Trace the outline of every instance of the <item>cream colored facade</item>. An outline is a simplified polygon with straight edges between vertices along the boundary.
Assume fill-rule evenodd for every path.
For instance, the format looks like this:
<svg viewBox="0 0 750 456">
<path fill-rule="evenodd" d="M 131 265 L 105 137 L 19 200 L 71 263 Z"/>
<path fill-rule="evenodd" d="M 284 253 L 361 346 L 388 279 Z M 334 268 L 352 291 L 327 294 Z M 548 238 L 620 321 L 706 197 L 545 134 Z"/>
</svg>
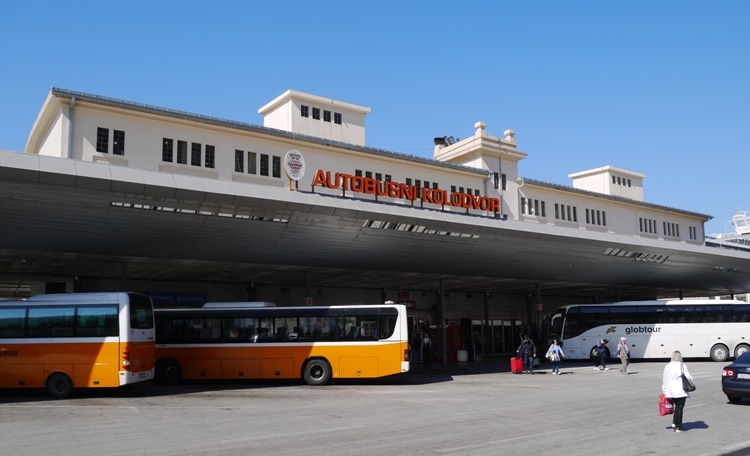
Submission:
<svg viewBox="0 0 750 456">
<path fill-rule="evenodd" d="M 227 181 L 237 185 L 245 183 L 280 188 L 291 188 L 282 164 L 288 150 L 298 150 L 305 159 L 306 173 L 296 186 L 299 190 L 402 205 L 419 209 L 464 213 L 506 220 L 517 220 L 587 231 L 638 236 L 669 241 L 703 244 L 703 224 L 710 216 L 643 202 L 643 174 L 608 166 L 571 174 L 572 186 L 568 187 L 522 178 L 518 165 L 528 154 L 518 150 L 514 130 L 506 130 L 502 136 L 491 136 L 484 122 L 476 122 L 471 136 L 459 141 L 435 138 L 434 160 L 364 147 L 366 107 L 290 90 L 258 109 L 264 116 L 264 127 L 256 126 L 84 94 L 52 89 L 29 136 L 25 152 L 163 173 Z M 421 196 L 416 199 L 384 194 L 378 195 L 346 189 L 346 176 L 366 177 L 381 182 L 385 181 L 443 191 L 448 200 L 453 193 L 473 195 L 475 204 L 481 198 L 499 199 L 499 211 L 487 210 L 489 205 L 468 207 Z M 343 175 L 344 183 L 327 188 L 312 185 L 317 172 L 327 174 L 331 183 Z M 342 124 L 312 118 L 312 108 L 341 115 Z M 115 130 L 125 137 L 121 155 L 114 153 Z M 97 141 L 103 129 L 107 135 L 107 151 L 97 151 Z M 167 140 L 172 142 L 171 160 L 164 159 L 163 148 Z M 178 157 L 178 143 L 183 144 L 182 157 Z M 307 106 L 307 117 L 302 115 L 302 106 Z"/>
</svg>

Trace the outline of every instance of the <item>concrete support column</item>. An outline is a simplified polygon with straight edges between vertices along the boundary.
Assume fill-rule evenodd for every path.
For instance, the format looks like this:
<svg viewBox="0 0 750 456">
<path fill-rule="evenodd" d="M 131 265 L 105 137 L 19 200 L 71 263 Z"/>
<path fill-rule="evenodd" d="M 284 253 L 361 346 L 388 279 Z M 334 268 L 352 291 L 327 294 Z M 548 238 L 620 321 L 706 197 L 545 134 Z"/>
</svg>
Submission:
<svg viewBox="0 0 750 456">
<path fill-rule="evenodd" d="M 442 341 L 441 346 L 441 356 L 443 365 L 446 366 L 447 364 L 447 333 L 445 319 L 446 314 L 445 307 L 445 299 L 444 280 L 440 278 L 439 283 L 439 299 L 439 327 L 441 331 L 441 337 Z"/>
<path fill-rule="evenodd" d="M 490 293 L 484 293 L 483 311 L 484 311 L 483 321 L 481 333 L 482 343 L 482 355 L 487 355 L 487 340 L 486 331 L 489 326 L 489 303 Z"/>
</svg>

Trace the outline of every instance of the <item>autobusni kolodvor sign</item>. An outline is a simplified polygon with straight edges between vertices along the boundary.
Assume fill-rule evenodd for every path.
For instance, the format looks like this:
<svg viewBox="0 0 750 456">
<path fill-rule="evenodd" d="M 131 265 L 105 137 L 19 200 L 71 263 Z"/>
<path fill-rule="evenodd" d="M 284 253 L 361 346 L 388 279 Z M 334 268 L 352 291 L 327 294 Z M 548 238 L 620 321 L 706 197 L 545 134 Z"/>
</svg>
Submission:
<svg viewBox="0 0 750 456">
<path fill-rule="evenodd" d="M 499 198 L 483 196 L 478 196 L 463 192 L 451 192 L 438 188 L 427 188 L 391 181 L 384 181 L 372 178 L 343 173 L 327 171 L 318 168 L 312 183 L 313 189 L 317 186 L 333 189 L 339 189 L 344 192 L 348 191 L 386 197 L 413 201 L 420 200 L 424 203 L 463 208 L 469 210 L 492 212 L 496 215 L 501 212 L 501 202 Z"/>
</svg>

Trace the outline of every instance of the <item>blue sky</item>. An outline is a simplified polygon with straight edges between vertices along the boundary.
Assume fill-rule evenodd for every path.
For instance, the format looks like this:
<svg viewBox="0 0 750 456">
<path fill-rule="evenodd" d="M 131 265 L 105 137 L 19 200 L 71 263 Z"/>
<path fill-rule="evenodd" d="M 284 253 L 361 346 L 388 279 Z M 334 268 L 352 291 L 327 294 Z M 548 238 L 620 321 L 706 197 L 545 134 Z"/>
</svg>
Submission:
<svg viewBox="0 0 750 456">
<path fill-rule="evenodd" d="M 569 173 L 610 165 L 645 174 L 645 201 L 714 216 L 705 229 L 710 234 L 730 230 L 727 222 L 736 210 L 750 211 L 748 129 L 750 121 L 750 2 L 744 1 L 451 1 L 174 1 L 0 1 L 0 149 L 22 151 L 32 124 L 51 86 L 261 125 L 257 109 L 289 88 L 370 107 L 366 141 L 368 146 L 431 158 L 434 136 L 469 137 L 477 120 L 487 122 L 489 135 L 501 136 L 504 129 L 515 129 L 519 149 L 529 155 L 520 165 L 521 176 L 570 186 Z"/>
</svg>

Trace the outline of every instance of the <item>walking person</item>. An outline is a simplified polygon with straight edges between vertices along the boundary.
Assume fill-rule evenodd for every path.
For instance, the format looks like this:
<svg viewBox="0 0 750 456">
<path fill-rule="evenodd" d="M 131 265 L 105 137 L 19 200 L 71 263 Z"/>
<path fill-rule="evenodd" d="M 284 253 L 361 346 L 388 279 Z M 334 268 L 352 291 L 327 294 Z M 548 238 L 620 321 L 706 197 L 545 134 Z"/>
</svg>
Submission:
<svg viewBox="0 0 750 456">
<path fill-rule="evenodd" d="M 420 362 L 422 347 L 422 339 L 419 334 L 415 332 L 412 339 L 411 350 L 411 358 L 410 362 L 414 363 L 418 363 Z"/>
<path fill-rule="evenodd" d="M 597 346 L 598 356 L 597 363 L 594 368 L 596 370 L 600 370 L 599 365 L 603 366 L 601 370 L 607 371 L 610 369 L 606 367 L 606 360 L 607 356 L 606 351 L 606 345 L 609 341 L 606 339 L 601 339 Z"/>
<path fill-rule="evenodd" d="M 422 342 L 422 359 L 424 367 L 429 367 L 431 360 L 431 339 L 428 332 L 425 332 Z"/>
<path fill-rule="evenodd" d="M 681 352 L 674 351 L 671 358 L 671 362 L 666 365 L 663 374 L 663 378 L 662 391 L 666 397 L 671 399 L 674 405 L 672 428 L 675 432 L 683 432 L 683 414 L 686 398 L 690 397 L 688 392 L 683 389 L 683 383 L 682 374 L 692 382 L 693 378 L 683 360 Z"/>
<path fill-rule="evenodd" d="M 629 348 L 627 344 L 627 340 L 625 337 L 621 337 L 620 341 L 617 347 L 617 351 L 616 352 L 618 357 L 620 358 L 621 362 L 620 372 L 624 374 L 626 373 L 629 363 L 629 358 L 630 354 L 629 352 Z"/>
<path fill-rule="evenodd" d="M 523 359 L 525 373 L 533 374 L 533 362 L 536 355 L 536 348 L 533 341 L 529 337 L 528 335 L 525 335 L 523 341 L 519 347 L 517 351 L 518 355 Z"/>
<path fill-rule="evenodd" d="M 559 364 L 562 357 L 566 357 L 562 350 L 562 348 L 559 344 L 559 341 L 555 338 L 550 346 L 547 352 L 546 357 L 551 361 L 552 365 L 552 375 L 560 375 L 559 368 Z"/>
</svg>

